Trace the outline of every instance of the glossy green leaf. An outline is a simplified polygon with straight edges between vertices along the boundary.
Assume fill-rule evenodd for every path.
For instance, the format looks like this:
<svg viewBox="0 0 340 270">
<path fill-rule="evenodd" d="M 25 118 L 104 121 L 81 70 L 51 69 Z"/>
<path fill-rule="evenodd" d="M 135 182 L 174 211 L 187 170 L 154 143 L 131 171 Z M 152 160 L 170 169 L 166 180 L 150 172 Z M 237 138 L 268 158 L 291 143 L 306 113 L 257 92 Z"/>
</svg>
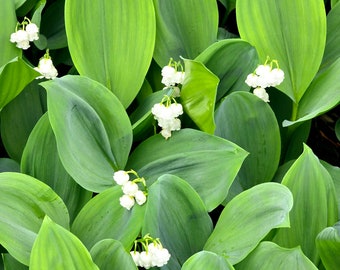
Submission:
<svg viewBox="0 0 340 270">
<path fill-rule="evenodd" d="M 340 42 L 340 30 L 338 26 L 339 26 L 340 22 L 340 5 L 335 5 L 330 11 L 327 15 L 327 31 L 326 44 L 321 67 L 323 69 L 328 67 L 335 61 L 340 57 L 340 49 L 338 45 Z"/>
<path fill-rule="evenodd" d="M 65 7 L 65 21 L 67 38 L 70 52 L 74 63 L 80 75 L 85 75 L 103 84 L 115 94 L 126 108 L 135 97 L 143 83 L 146 74 L 151 61 L 154 48 L 156 27 L 154 11 L 152 0 L 135 1 L 133 0 L 117 0 L 113 1 L 109 0 L 98 1 L 88 0 L 66 0 Z M 86 22 L 90 22 L 91 28 Z"/>
<path fill-rule="evenodd" d="M 166 140 L 159 134 L 151 137 L 140 144 L 130 156 L 127 166 L 127 168 L 136 170 L 140 175 L 146 179 L 148 185 L 150 185 L 159 177 L 164 174 L 169 173 L 177 176 L 188 182 L 196 191 L 201 197 L 209 212 L 217 207 L 227 195 L 229 188 L 247 154 L 244 150 L 232 143 L 221 138 L 195 130 L 188 129 L 184 129 L 174 133 L 170 139 Z"/>
<path fill-rule="evenodd" d="M 232 270 L 234 269 L 232 265 L 223 257 L 215 253 L 207 251 L 201 251 L 191 256 L 183 265 L 182 270 L 205 270 L 209 269 L 228 270 Z"/>
<path fill-rule="evenodd" d="M 16 47 L 15 43 L 10 42 L 10 38 L 11 34 L 15 32 L 17 22 L 15 10 L 16 7 L 14 2 L 10 0 L 11 1 L 2 1 L 0 11 L 0 17 L 2 21 L 0 31 L 0 42 L 1 46 L 0 63 L 0 67 L 6 64 L 11 60 L 21 55 L 21 50 Z"/>
<path fill-rule="evenodd" d="M 150 233 L 151 236 L 159 238 L 163 246 L 168 249 L 171 256 L 169 262 L 161 269 L 177 269 L 192 255 L 202 249 L 212 230 L 212 222 L 201 199 L 192 187 L 183 180 L 176 176 L 167 174 L 162 176 L 149 188 L 147 205 L 143 228 L 143 235 Z"/>
<path fill-rule="evenodd" d="M 265 241 L 260 243 L 258 247 L 246 258 L 240 263 L 236 267 L 237 270 L 266 270 L 270 269 L 283 270 L 316 270 L 318 269 L 303 253 L 300 247 L 289 249 L 281 247 L 272 242 Z"/>
<path fill-rule="evenodd" d="M 96 192 L 100 192 L 113 185 L 112 175 L 114 170 L 125 167 L 132 142 L 132 130 L 130 122 L 124 108 L 117 98 L 101 84 L 88 78 L 79 76 L 64 76 L 63 78 L 41 83 L 47 90 L 47 96 L 49 117 L 52 128 L 56 138 L 59 155 L 64 167 L 74 180 L 86 189 Z"/>
<path fill-rule="evenodd" d="M 339 1 L 340 0 L 331 0 L 331 4 L 332 10 L 334 8 Z"/>
<path fill-rule="evenodd" d="M 156 41 L 154 54 L 154 58 L 158 64 L 162 67 L 168 64 L 170 58 L 174 58 L 177 62 L 181 57 L 193 59 L 216 40 L 218 28 L 218 12 L 216 0 L 185 0 L 187 1 L 177 0 L 168 1 L 160 0 L 154 0 L 157 27 L 156 32 Z"/>
<path fill-rule="evenodd" d="M 340 85 L 339 79 L 340 73 L 340 58 L 338 58 L 332 65 L 321 73 L 314 79 L 304 95 L 301 100 L 297 112 L 296 121 L 284 121 L 282 126 L 288 126 L 298 122 L 306 121 L 320 115 L 336 106 L 340 101 L 340 93 L 339 89 Z"/>
<path fill-rule="evenodd" d="M 235 91 L 249 91 L 249 86 L 244 82 L 248 74 L 253 72 L 258 64 L 258 57 L 255 48 L 245 41 L 238 39 L 227 39 L 214 43 L 199 55 L 195 60 L 202 62 L 207 68 L 219 77 L 220 81 L 218 87 L 216 100 L 219 100 L 228 93 Z"/>
<path fill-rule="evenodd" d="M 293 205 L 293 199 L 291 193 L 288 188 L 280 184 L 274 183 L 264 183 L 256 186 L 241 193 L 234 198 L 226 205 L 219 218 L 213 232 L 204 246 L 204 250 L 211 251 L 226 257 L 231 264 L 235 264 L 243 260 L 273 228 L 285 227 L 289 226 L 289 212 Z"/>
<path fill-rule="evenodd" d="M 7 158 L 0 158 L 0 172 L 20 172 L 20 165 L 14 160 Z"/>
<path fill-rule="evenodd" d="M 325 46 L 326 36 L 326 16 L 323 0 L 315 0 L 306 2 L 305 0 L 237 0 L 236 7 L 237 23 L 241 38 L 255 46 L 263 63 L 268 56 L 279 61 L 280 68 L 285 72 L 285 79 L 283 83 L 277 87 L 287 95 L 294 101 L 298 103 L 317 72 L 320 66 Z"/>
<path fill-rule="evenodd" d="M 215 115 L 216 123 L 217 127 L 215 133 L 216 135 L 231 141 L 238 145 L 251 154 L 247 157 L 238 174 L 241 185 L 245 188 L 249 188 L 257 184 L 270 181 L 277 170 L 280 158 L 281 144 L 279 127 L 275 115 L 268 104 L 251 93 L 243 92 L 236 92 L 229 95 L 225 98 L 217 109 Z"/>
<path fill-rule="evenodd" d="M 184 110 L 201 130 L 211 134 L 213 134 L 215 129 L 214 113 L 217 88 L 219 81 L 218 77 L 210 71 L 200 62 L 184 59 L 185 67 L 185 78 L 181 92 L 181 100 Z"/>
<path fill-rule="evenodd" d="M 1 88 L 0 97 L 0 109 L 1 109 L 12 100 L 23 90 L 26 85 L 36 78 L 40 74 L 27 64 L 23 59 L 19 58 L 14 58 L 9 62 L 5 65 L 0 68 L 0 90 Z"/>
<path fill-rule="evenodd" d="M 41 86 L 38 86 L 38 81 L 34 80 L 24 88 L 22 92 L 3 108 L 0 115 L 1 123 L 1 137 L 5 148 L 8 155 L 18 162 L 20 162 L 23 150 L 26 144 L 29 135 L 36 123 L 46 110 L 46 94 L 44 90 Z"/>
<path fill-rule="evenodd" d="M 35 270 L 57 269 L 92 270 L 100 270 L 94 263 L 88 251 L 78 238 L 70 232 L 61 226 L 55 223 L 46 215 L 33 246 L 30 261 L 30 269 Z"/>
<path fill-rule="evenodd" d="M 63 166 L 58 155 L 56 141 L 47 114 L 45 114 L 39 121 L 33 130 L 29 138 L 26 146 L 24 150 L 21 162 L 21 171 L 26 174 L 30 175 L 42 181 L 51 187 L 64 201 L 69 211 L 71 222 L 85 203 L 91 199 L 92 193 L 84 189 L 75 182 L 66 171 Z"/>
<path fill-rule="evenodd" d="M 23 174 L 8 172 L 0 173 L 0 244 L 4 246 L 15 259 L 24 264 L 28 265 L 31 249 L 44 217 L 47 214 L 56 222 L 66 228 L 69 226 L 69 220 L 67 208 L 63 202 L 51 188 L 34 178 Z"/>
<path fill-rule="evenodd" d="M 6 270 L 27 270 L 29 269 L 28 266 L 25 265 L 21 263 L 16 260 L 8 253 L 3 253 L 5 254 L 2 254 L 4 266 Z M 0 269 L 2 269 L 1 267 L 0 265 Z"/>
<path fill-rule="evenodd" d="M 145 207 L 143 206 L 136 205 L 130 210 L 123 208 L 120 204 L 119 199 L 123 194 L 120 186 L 115 186 L 97 195 L 86 204 L 75 219 L 72 226 L 72 232 L 79 237 L 88 249 L 91 249 L 97 242 L 108 238 L 112 238 L 120 241 L 126 249 L 130 249 L 134 240 L 135 240 L 140 232 L 144 217 Z"/>
<path fill-rule="evenodd" d="M 112 239 L 105 239 L 92 246 L 94 247 L 90 250 L 93 260 L 100 269 L 101 270 L 124 270 L 122 269 L 130 270 L 137 269 L 137 268 L 130 254 L 125 250 L 123 246 L 119 241 Z"/>
<path fill-rule="evenodd" d="M 317 158 L 309 147 L 304 144 L 304 150 L 300 157 L 295 161 L 282 180 L 282 184 L 288 187 L 292 192 L 294 200 L 294 205 L 290 214 L 291 228 L 287 229 L 279 229 L 274 239 L 280 246 L 290 248 L 300 246 L 305 255 L 313 262 L 317 265 L 319 260 L 315 244 L 315 239 L 318 233 L 326 227 L 334 224 L 338 219 L 338 212 L 334 185 L 330 176 L 326 169 L 322 166 Z"/>
<path fill-rule="evenodd" d="M 339 258 L 340 250 L 340 222 L 338 222 L 332 227 L 325 228 L 325 229 L 319 233 L 316 239 L 316 243 L 317 249 L 319 253 L 323 264 L 327 270 L 337 269 L 340 264 L 340 256 Z"/>
</svg>

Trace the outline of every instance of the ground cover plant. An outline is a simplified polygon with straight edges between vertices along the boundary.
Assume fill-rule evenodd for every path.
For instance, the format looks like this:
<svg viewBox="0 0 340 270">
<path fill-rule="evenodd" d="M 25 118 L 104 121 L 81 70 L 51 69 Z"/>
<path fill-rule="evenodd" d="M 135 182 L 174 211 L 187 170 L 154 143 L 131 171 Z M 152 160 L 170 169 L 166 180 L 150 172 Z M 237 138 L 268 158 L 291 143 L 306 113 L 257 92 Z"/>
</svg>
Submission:
<svg viewBox="0 0 340 270">
<path fill-rule="evenodd" d="M 340 7 L 339 1 L 305 0 L 97 0 L 5 0 L 0 2 L 0 45 L 0 125 L 2 149 L 0 163 L 0 269 L 12 270 L 29 269 L 99 269 L 103 270 L 126 269 L 240 269 L 336 269 L 340 264 L 340 169 L 327 160 L 320 159 L 308 144 L 312 121 L 337 107 L 340 100 Z M 340 137 L 340 121 L 334 125 L 334 136 Z"/>
</svg>

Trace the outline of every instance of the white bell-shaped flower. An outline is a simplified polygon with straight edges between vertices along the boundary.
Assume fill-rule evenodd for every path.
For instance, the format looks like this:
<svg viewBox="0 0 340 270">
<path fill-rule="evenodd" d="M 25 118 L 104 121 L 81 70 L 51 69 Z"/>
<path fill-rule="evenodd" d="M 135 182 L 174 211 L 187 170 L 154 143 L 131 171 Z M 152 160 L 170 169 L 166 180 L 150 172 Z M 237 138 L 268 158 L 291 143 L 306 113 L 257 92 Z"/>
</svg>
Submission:
<svg viewBox="0 0 340 270">
<path fill-rule="evenodd" d="M 119 185 L 123 185 L 128 182 L 130 178 L 128 173 L 127 172 L 123 170 L 119 170 L 119 171 L 114 172 L 113 178 L 115 182 Z"/>
<path fill-rule="evenodd" d="M 36 70 L 40 73 L 43 75 L 38 77 L 39 78 L 54 79 L 57 77 L 58 73 L 57 69 L 55 68 L 51 59 L 44 56 L 44 57 L 40 59 L 38 66 L 39 67 L 33 68 Z"/>
<path fill-rule="evenodd" d="M 26 33 L 27 31 L 29 41 L 30 41 L 38 40 L 39 38 L 39 34 L 38 36 L 39 30 L 39 29 L 36 24 L 32 23 L 29 23 L 25 28 Z"/>
<path fill-rule="evenodd" d="M 124 196 L 121 196 L 119 200 L 120 200 L 120 205 L 128 210 L 129 210 L 134 206 L 135 202 L 135 201 L 133 197 L 126 194 L 122 195 Z"/>
<path fill-rule="evenodd" d="M 16 43 L 16 47 L 20 48 L 24 50 L 28 49 L 30 47 L 29 42 L 29 37 L 28 33 L 24 30 L 20 29 L 22 30 L 15 31 L 17 32 L 11 34 L 10 39 L 10 40 L 12 43 Z"/>
<path fill-rule="evenodd" d="M 268 102 L 269 102 L 269 96 L 265 89 L 260 87 L 259 87 L 255 89 L 254 88 L 253 94 L 262 99 L 263 101 Z"/>
</svg>

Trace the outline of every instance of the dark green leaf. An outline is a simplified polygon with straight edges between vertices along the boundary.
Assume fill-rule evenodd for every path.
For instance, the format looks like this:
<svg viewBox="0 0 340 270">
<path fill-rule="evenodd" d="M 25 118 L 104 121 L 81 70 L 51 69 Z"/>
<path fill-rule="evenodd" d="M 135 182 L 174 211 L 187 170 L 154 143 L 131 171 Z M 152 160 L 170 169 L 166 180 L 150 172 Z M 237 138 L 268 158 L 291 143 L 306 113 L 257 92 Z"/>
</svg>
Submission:
<svg viewBox="0 0 340 270">
<path fill-rule="evenodd" d="M 232 270 L 234 269 L 232 265 L 223 257 L 215 253 L 207 251 L 201 251 L 191 256 L 183 265 L 182 270 L 205 270 L 209 269 L 228 270 Z"/>
<path fill-rule="evenodd" d="M 20 172 L 20 165 L 14 160 L 7 158 L 0 158 L 0 172 Z"/>
<path fill-rule="evenodd" d="M 177 62 L 181 57 L 193 59 L 216 40 L 218 28 L 218 12 L 216 0 L 188 0 L 184 1 L 180 0 L 165 1 L 161 0 L 154 0 L 157 27 L 156 34 L 156 42 L 154 54 L 154 58 L 161 67 L 166 66 L 170 58 L 174 58 Z"/>
<path fill-rule="evenodd" d="M 188 129 L 184 129 L 174 134 L 169 140 L 165 140 L 160 134 L 151 137 L 139 145 L 132 154 L 126 167 L 136 170 L 140 175 L 146 179 L 148 185 L 150 185 L 160 176 L 168 173 L 173 174 L 187 181 L 196 191 L 201 197 L 209 212 L 217 207 L 223 200 L 226 196 L 229 188 L 247 154 L 244 150 L 232 143 L 221 138 L 195 130 Z"/>
<path fill-rule="evenodd" d="M 238 145 L 250 153 L 241 168 L 238 175 L 240 183 L 244 188 L 249 188 L 257 184 L 270 181 L 274 175 L 278 167 L 280 156 L 281 144 L 279 128 L 275 115 L 268 104 L 251 93 L 243 92 L 235 92 L 226 97 L 217 109 L 215 115 L 217 126 L 215 133 L 216 135 L 231 141 Z"/>
<path fill-rule="evenodd" d="M 132 142 L 132 128 L 128 117 L 122 105 L 119 101 L 109 90 L 99 83 L 88 78 L 77 76 L 64 76 L 63 78 L 41 83 L 47 90 L 47 94 L 49 117 L 52 128 L 56 138 L 59 155 L 64 167 L 74 180 L 89 191 L 100 192 L 113 185 L 112 177 L 114 170 L 125 167 Z"/>
<path fill-rule="evenodd" d="M 169 262 L 161 269 L 177 269 L 192 255 L 202 249 L 212 230 L 212 222 L 201 199 L 192 187 L 187 183 L 181 179 L 173 175 L 163 175 L 149 188 L 147 205 L 143 228 L 143 235 L 150 233 L 151 236 L 159 238 L 163 246 L 168 249 L 171 256 Z"/>
<path fill-rule="evenodd" d="M 123 246 L 119 241 L 112 239 L 104 239 L 93 246 L 90 252 L 96 265 L 99 266 L 100 270 L 132 270 L 137 268 L 130 254 L 125 250 Z"/>
<path fill-rule="evenodd" d="M 28 266 L 25 265 L 19 262 L 12 257 L 9 253 L 4 253 L 6 254 L 2 254 L 3 259 L 4 263 L 4 266 L 6 270 L 27 270 L 29 269 Z M 1 265 L 0 268 L 1 270 Z"/>
</svg>

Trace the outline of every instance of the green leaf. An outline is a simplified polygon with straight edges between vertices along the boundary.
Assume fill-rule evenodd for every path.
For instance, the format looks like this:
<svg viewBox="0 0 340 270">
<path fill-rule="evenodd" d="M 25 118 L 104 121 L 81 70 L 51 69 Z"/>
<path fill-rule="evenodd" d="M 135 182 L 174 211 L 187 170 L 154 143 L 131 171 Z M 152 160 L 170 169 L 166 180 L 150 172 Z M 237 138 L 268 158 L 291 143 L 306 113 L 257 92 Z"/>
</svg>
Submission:
<svg viewBox="0 0 340 270">
<path fill-rule="evenodd" d="M 335 134 L 338 140 L 340 141 L 340 118 L 336 121 L 335 128 Z"/>
<path fill-rule="evenodd" d="M 8 172 L 0 173 L 0 244 L 4 246 L 15 259 L 24 264 L 28 265 L 31 249 L 44 217 L 47 214 L 56 222 L 66 228 L 69 226 L 69 220 L 67 208 L 63 202 L 51 188 L 34 178 L 23 174 Z"/>
<path fill-rule="evenodd" d="M 216 0 L 188 0 L 184 1 L 180 0 L 165 1 L 159 0 L 154 0 L 155 11 L 156 15 L 156 42 L 154 54 L 154 58 L 160 67 L 167 65 L 169 58 L 173 58 L 177 61 L 181 57 L 193 59 L 216 40 L 218 28 L 218 10 Z"/>
<path fill-rule="evenodd" d="M 324 230 L 319 233 L 316 239 L 316 243 L 317 249 L 320 255 L 322 262 L 326 269 L 332 270 L 333 269 L 337 269 L 340 264 L 340 257 L 338 256 L 340 252 L 340 222 L 337 222 L 333 227 L 329 227 L 324 229 Z"/>
<path fill-rule="evenodd" d="M 0 158 L 0 172 L 20 172 L 20 165 L 14 160 L 7 158 Z"/>
<path fill-rule="evenodd" d="M 237 0 L 236 5 L 237 24 L 241 38 L 255 46 L 263 63 L 267 57 L 278 60 L 280 67 L 285 72 L 285 79 L 281 85 L 276 87 L 287 95 L 294 101 L 298 103 L 317 72 L 320 66 L 325 46 L 326 34 L 326 17 L 324 4 L 324 0 L 309 1 L 307 5 L 305 0 Z"/>
<path fill-rule="evenodd" d="M 181 92 L 181 100 L 184 110 L 201 130 L 211 134 L 213 134 L 215 129 L 214 114 L 216 96 L 219 79 L 201 63 L 196 61 L 184 59 L 185 67 L 185 78 Z"/>
<path fill-rule="evenodd" d="M 36 78 L 40 74 L 27 64 L 23 59 L 19 58 L 14 58 L 9 62 L 5 65 L 0 68 L 0 87 L 1 91 L 0 96 L 0 109 L 1 109 L 12 100 L 23 90 L 26 85 Z"/>
<path fill-rule="evenodd" d="M 143 228 L 143 235 L 150 233 L 151 236 L 159 238 L 163 246 L 168 249 L 171 256 L 169 262 L 161 269 L 177 269 L 192 255 L 202 249 L 212 230 L 212 222 L 201 199 L 192 187 L 183 180 L 173 175 L 163 175 L 149 188 L 147 205 Z"/>
<path fill-rule="evenodd" d="M 71 222 L 73 220 L 85 203 L 91 199 L 92 193 L 84 189 L 75 182 L 66 171 L 63 166 L 58 155 L 56 141 L 47 114 L 45 114 L 39 121 L 33 130 L 29 138 L 26 146 L 24 150 L 21 162 L 21 171 L 26 174 L 28 174 L 42 181 L 51 187 L 64 201 L 69 211 Z"/>
<path fill-rule="evenodd" d="M 73 61 L 80 75 L 85 75 L 103 84 L 115 94 L 126 108 L 136 96 L 143 83 L 146 74 L 151 61 L 154 48 L 156 27 L 155 22 L 154 8 L 151 0 L 136 1 L 132 0 L 117 0 L 113 1 L 109 0 L 98 1 L 88 0 L 66 0 L 65 7 L 65 17 L 66 31 L 69 48 Z M 79 22 L 90 22 L 91 27 L 86 23 Z"/>
<path fill-rule="evenodd" d="M 100 192 L 113 185 L 112 175 L 114 170 L 125 167 L 132 142 L 132 130 L 130 122 L 125 110 L 117 98 L 101 84 L 88 78 L 79 76 L 64 76 L 63 78 L 41 83 L 47 90 L 47 97 L 50 123 L 56 138 L 59 155 L 64 167 L 74 180 L 86 189 L 96 192 Z"/>
<path fill-rule="evenodd" d="M 293 199 L 289 189 L 280 184 L 274 183 L 264 183 L 256 186 L 241 193 L 231 200 L 225 207 L 218 220 L 214 230 L 205 245 L 204 250 L 211 251 L 226 257 L 231 264 L 235 264 L 243 260 L 273 228 L 285 227 L 289 226 L 289 218 L 288 214 L 293 205 Z"/>
<path fill-rule="evenodd" d="M 94 261 L 98 267 L 102 270 L 120 270 L 124 269 L 129 270 L 137 269 L 137 268 L 130 254 L 125 250 L 123 246 L 119 241 L 112 239 L 104 239 L 93 246 L 90 252 Z"/>
<path fill-rule="evenodd" d="M 94 264 L 88 251 L 77 237 L 67 230 L 54 222 L 46 215 L 33 246 L 30 261 L 30 269 L 35 270 L 57 269 L 92 270 L 99 270 L 99 268 Z"/>
<path fill-rule="evenodd" d="M 295 161 L 282 180 L 282 184 L 288 187 L 292 192 L 294 200 L 294 205 L 290 214 L 291 228 L 287 229 L 279 229 L 274 239 L 275 242 L 284 247 L 291 248 L 295 247 L 299 245 L 306 256 L 317 265 L 319 261 L 319 257 L 315 245 L 315 239 L 318 233 L 326 227 L 334 224 L 338 219 L 338 212 L 334 185 L 330 176 L 326 169 L 322 166 L 317 158 L 309 147 L 304 144 L 304 150 L 300 157 Z"/>
<path fill-rule="evenodd" d="M 169 173 L 177 176 L 188 182 L 196 191 L 201 197 L 209 212 L 217 207 L 227 195 L 229 188 L 247 154 L 244 150 L 232 143 L 221 138 L 195 130 L 189 129 L 184 129 L 175 133 L 169 140 L 165 140 L 161 135 L 157 134 L 142 142 L 134 151 L 130 156 L 126 167 L 134 169 L 138 174 L 146 179 L 148 186 L 152 184 L 159 177 L 164 174 Z"/>
<path fill-rule="evenodd" d="M 2 23 L 1 22 L 0 35 L 1 52 L 0 57 L 0 67 L 6 64 L 11 60 L 21 55 L 21 50 L 16 47 L 15 43 L 10 42 L 10 38 L 11 34 L 15 32 L 17 22 L 15 10 L 16 7 L 14 2 L 10 0 L 11 1 L 2 1 L 1 3 L 0 16 Z"/>
<path fill-rule="evenodd" d="M 4 266 L 6 270 L 26 270 L 30 269 L 26 265 L 22 264 L 16 260 L 8 253 L 3 253 L 5 254 L 2 254 Z M 0 269 L 2 269 L 1 266 L 0 264 Z"/>
<path fill-rule="evenodd" d="M 327 29 L 326 44 L 322 62 L 321 69 L 327 68 L 328 67 L 335 61 L 340 57 L 340 49 L 338 45 L 340 42 L 340 30 L 338 26 L 339 26 L 340 22 L 340 5 L 335 5 L 330 11 L 327 15 Z"/>
<path fill-rule="evenodd" d="M 314 79 L 304 95 L 301 100 L 297 112 L 296 121 L 289 121 L 285 120 L 283 123 L 283 126 L 288 126 L 298 122 L 306 121 L 320 115 L 336 106 L 340 101 L 340 93 L 339 89 L 340 85 L 339 79 L 340 73 L 340 57 L 334 63 L 321 73 Z"/>
<path fill-rule="evenodd" d="M 239 171 L 239 180 L 244 189 L 249 188 L 257 184 L 270 181 L 274 175 L 278 167 L 280 158 L 281 146 L 280 133 L 278 124 L 275 115 L 268 104 L 251 93 L 243 92 L 236 92 L 227 96 L 216 110 L 215 117 L 217 126 L 215 134 L 232 142 L 238 145 L 250 153 Z"/>
<path fill-rule="evenodd" d="M 291 249 L 283 248 L 279 246 L 274 243 L 265 241 L 260 243 L 258 247 L 246 258 L 242 262 L 237 265 L 236 270 L 266 270 L 270 269 L 285 270 L 316 270 L 318 269 L 303 253 L 300 247 L 298 247 Z"/>
<path fill-rule="evenodd" d="M 144 217 L 145 207 L 143 206 L 136 205 L 130 210 L 123 208 L 120 204 L 119 199 L 123 194 L 120 186 L 115 186 L 97 195 L 86 204 L 75 219 L 72 226 L 72 232 L 79 237 L 88 249 L 91 249 L 97 242 L 108 238 L 112 238 L 120 241 L 126 249 L 130 249 L 134 241 L 140 232 Z"/>
<path fill-rule="evenodd" d="M 5 148 L 8 155 L 18 162 L 21 160 L 23 150 L 26 144 L 29 135 L 36 123 L 46 110 L 46 94 L 43 88 L 38 85 L 38 81 L 34 80 L 24 88 L 22 92 L 3 108 L 0 115 L 1 117 L 1 137 Z"/>
<path fill-rule="evenodd" d="M 201 251 L 191 256 L 183 265 L 182 270 L 204 270 L 209 269 L 228 270 L 232 270 L 234 269 L 232 265 L 223 257 L 215 253 L 207 251 Z"/>
<path fill-rule="evenodd" d="M 219 77 L 220 81 L 218 87 L 216 100 L 219 100 L 228 93 L 235 91 L 249 91 L 249 86 L 244 82 L 248 74 L 253 72 L 258 64 L 258 57 L 255 48 L 248 43 L 240 39 L 227 39 L 214 43 L 199 55 L 195 60 L 201 62 L 211 71 Z"/>
</svg>

